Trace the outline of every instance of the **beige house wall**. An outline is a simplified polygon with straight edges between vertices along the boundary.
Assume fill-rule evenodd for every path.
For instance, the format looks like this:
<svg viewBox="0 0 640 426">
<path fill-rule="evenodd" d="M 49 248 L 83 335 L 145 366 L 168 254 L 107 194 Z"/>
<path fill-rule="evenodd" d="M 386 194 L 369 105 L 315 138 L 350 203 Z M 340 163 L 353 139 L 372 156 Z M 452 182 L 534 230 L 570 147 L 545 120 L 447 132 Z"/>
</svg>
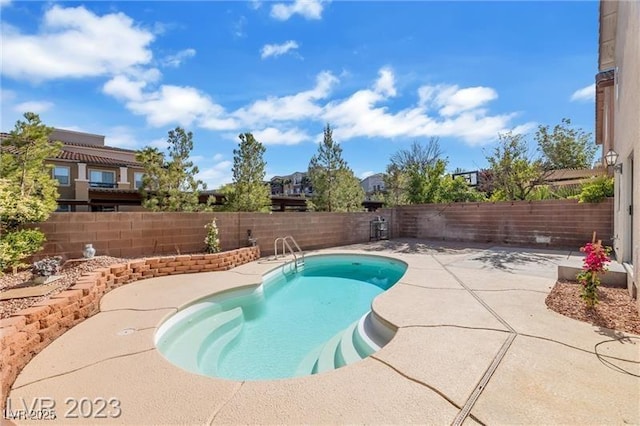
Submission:
<svg viewBox="0 0 640 426">
<path fill-rule="evenodd" d="M 629 288 L 631 293 L 637 293 L 638 271 L 640 267 L 640 93 L 640 1 L 619 1 L 616 6 L 617 12 L 613 18 L 606 14 L 601 18 L 615 22 L 615 63 L 616 73 L 613 91 L 614 122 L 613 143 L 615 151 L 619 154 L 618 163 L 622 165 L 622 173 L 615 172 L 616 186 L 616 198 L 614 206 L 614 247 L 618 261 L 626 262 L 629 275 Z M 607 51 L 609 45 L 601 46 L 601 62 Z M 614 9 L 606 1 L 603 10 Z"/>
</svg>

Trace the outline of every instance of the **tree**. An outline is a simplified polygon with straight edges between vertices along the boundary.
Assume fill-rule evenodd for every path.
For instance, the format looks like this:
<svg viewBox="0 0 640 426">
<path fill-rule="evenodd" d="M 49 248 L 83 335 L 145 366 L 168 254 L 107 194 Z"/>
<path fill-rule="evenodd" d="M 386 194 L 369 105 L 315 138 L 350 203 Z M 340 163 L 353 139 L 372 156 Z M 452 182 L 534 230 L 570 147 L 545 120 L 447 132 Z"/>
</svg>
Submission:
<svg viewBox="0 0 640 426">
<path fill-rule="evenodd" d="M 444 203 L 445 202 L 473 202 L 486 201 L 486 197 L 484 193 L 480 192 L 474 188 L 470 187 L 466 180 L 461 175 L 454 178 L 448 174 L 441 182 L 438 202 Z"/>
<path fill-rule="evenodd" d="M 24 114 L 25 121 L 17 121 L 14 129 L 2 143 L 0 163 L 0 249 L 0 271 L 10 267 L 17 268 L 22 260 L 39 250 L 45 240 L 44 234 L 39 229 L 22 229 L 25 224 L 45 221 L 57 206 L 57 182 L 53 177 L 51 171 L 52 166 L 45 164 L 45 160 L 56 157 L 61 149 L 61 144 L 49 142 L 49 137 L 53 129 L 43 124 L 37 114 L 28 112 Z"/>
<path fill-rule="evenodd" d="M 230 194 L 229 204 L 231 209 L 235 211 L 253 212 L 258 211 L 268 211 L 271 204 L 269 187 L 264 181 L 266 164 L 263 158 L 265 151 L 265 147 L 258 141 L 254 137 L 251 133 L 239 134 L 240 141 L 239 148 L 234 150 L 233 183 L 233 190 Z"/>
<path fill-rule="evenodd" d="M 439 139 L 436 137 L 432 137 L 426 145 L 424 145 L 417 141 L 413 141 L 409 149 L 402 149 L 393 154 L 390 160 L 392 165 L 401 170 L 407 171 L 413 169 L 424 169 L 430 166 L 434 166 L 437 160 L 441 158 L 443 154 L 439 144 Z"/>
<path fill-rule="evenodd" d="M 411 204 L 429 203 L 438 202 L 441 183 L 447 162 L 439 158 L 442 156 L 438 138 L 431 138 L 425 146 L 417 141 L 413 142 L 409 149 L 401 149 L 392 155 L 387 171 L 393 173 L 396 187 L 394 190 L 398 193 L 402 187 L 403 197 Z M 400 200 L 400 195 L 396 193 L 395 198 Z"/>
<path fill-rule="evenodd" d="M 179 127 L 168 132 L 168 149 L 169 159 L 156 148 L 147 147 L 137 153 L 135 158 L 143 165 L 144 174 L 140 191 L 143 199 L 143 206 L 153 211 L 196 211 L 201 209 L 198 201 L 199 191 L 206 189 L 206 185 L 195 177 L 200 170 L 188 159 L 193 148 L 193 134 Z"/>
<path fill-rule="evenodd" d="M 543 166 L 545 170 L 567 169 L 583 169 L 592 167 L 597 148 L 592 139 L 590 134 L 585 132 L 581 129 L 577 129 L 571 128 L 571 122 L 568 118 L 563 118 L 560 125 L 556 125 L 551 132 L 549 126 L 539 126 L 535 136 L 538 146 L 538 150 L 541 155 Z"/>
<path fill-rule="evenodd" d="M 528 198 L 536 186 L 544 182 L 545 174 L 540 160 L 531 160 L 528 155 L 527 144 L 522 135 L 510 132 L 499 135 L 498 146 L 494 149 L 493 154 L 486 157 L 491 171 L 493 191 L 492 200 L 524 200 Z"/>
<path fill-rule="evenodd" d="M 384 199 L 386 206 L 390 207 L 407 204 L 408 200 L 406 195 L 407 187 L 407 174 L 397 166 L 393 164 L 389 164 L 386 169 L 386 172 L 383 178 L 385 186 L 385 190 Z"/>
<path fill-rule="evenodd" d="M 334 212 L 349 211 L 358 211 L 362 209 L 361 204 L 364 198 L 364 192 L 360 186 L 359 181 L 355 176 L 342 157 L 342 149 L 338 143 L 333 140 L 331 127 L 327 124 L 323 132 L 323 142 L 319 145 L 317 153 L 311 159 L 308 169 L 308 175 L 315 194 L 313 204 L 317 210 Z"/>
</svg>

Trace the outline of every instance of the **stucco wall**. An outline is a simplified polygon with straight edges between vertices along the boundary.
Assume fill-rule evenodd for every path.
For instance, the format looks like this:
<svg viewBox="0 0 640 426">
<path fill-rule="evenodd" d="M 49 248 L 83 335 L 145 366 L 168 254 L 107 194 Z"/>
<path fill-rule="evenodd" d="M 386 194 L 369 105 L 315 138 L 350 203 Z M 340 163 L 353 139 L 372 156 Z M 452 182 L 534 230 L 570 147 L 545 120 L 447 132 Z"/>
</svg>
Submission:
<svg viewBox="0 0 640 426">
<path fill-rule="evenodd" d="M 618 162 L 623 164 L 622 174 L 616 172 L 616 200 L 614 208 L 615 225 L 614 230 L 615 239 L 614 245 L 618 259 L 635 265 L 635 277 L 630 273 L 634 270 L 629 267 L 629 281 L 631 292 L 634 280 L 637 286 L 637 271 L 640 266 L 640 99 L 640 1 L 620 1 L 618 4 L 615 47 L 616 83 L 614 87 L 614 146 L 619 155 Z M 629 214 L 629 205 L 633 205 L 633 215 Z"/>
</svg>

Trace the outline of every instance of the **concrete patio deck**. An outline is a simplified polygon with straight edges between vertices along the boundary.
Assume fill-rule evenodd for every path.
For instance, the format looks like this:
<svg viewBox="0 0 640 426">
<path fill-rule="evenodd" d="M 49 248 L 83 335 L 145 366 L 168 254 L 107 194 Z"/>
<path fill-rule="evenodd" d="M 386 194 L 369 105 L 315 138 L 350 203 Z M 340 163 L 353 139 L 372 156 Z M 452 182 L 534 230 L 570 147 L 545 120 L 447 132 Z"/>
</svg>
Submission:
<svg viewBox="0 0 640 426">
<path fill-rule="evenodd" d="M 316 251 L 320 253 L 344 252 L 386 255 L 408 262 L 409 268 L 399 283 L 373 301 L 374 312 L 399 329 L 395 337 L 383 350 L 360 362 L 326 373 L 293 379 L 239 382 L 200 376 L 184 371 L 165 360 L 154 347 L 153 334 L 161 321 L 189 301 L 220 290 L 259 283 L 262 274 L 280 264 L 266 258 L 228 271 L 155 278 L 133 283 L 112 291 L 101 300 L 101 312 L 68 331 L 35 357 L 19 375 L 10 394 L 11 405 L 47 396 L 55 401 L 57 420 L 46 423 L 141 424 L 288 423 L 555 424 L 640 424 L 640 337 L 597 327 L 565 317 L 547 309 L 544 300 L 555 282 L 557 264 L 572 254 L 568 251 L 535 250 L 411 240 L 395 240 Z M 65 412 L 71 408 L 66 398 L 118 398 L 122 415 L 112 419 L 113 407 L 106 407 L 107 418 L 65 418 Z"/>
</svg>

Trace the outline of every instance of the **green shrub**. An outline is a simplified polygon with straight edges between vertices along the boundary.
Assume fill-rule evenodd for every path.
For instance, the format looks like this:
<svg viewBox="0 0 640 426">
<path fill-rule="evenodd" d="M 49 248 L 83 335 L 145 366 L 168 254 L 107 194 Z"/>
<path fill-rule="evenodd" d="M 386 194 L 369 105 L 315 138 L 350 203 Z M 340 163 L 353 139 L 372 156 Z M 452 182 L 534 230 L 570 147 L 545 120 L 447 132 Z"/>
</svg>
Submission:
<svg viewBox="0 0 640 426">
<path fill-rule="evenodd" d="M 21 229 L 21 230 L 6 232 L 0 237 L 0 272 L 12 267 L 15 272 L 19 266 L 28 266 L 20 261 L 35 253 L 41 249 L 43 244 L 46 239 L 44 234 L 39 229 Z"/>
<path fill-rule="evenodd" d="M 205 225 L 205 229 L 207 230 L 207 234 L 204 241 L 205 243 L 205 251 L 208 253 L 217 253 L 221 251 L 220 248 L 219 233 L 216 222 L 214 217 L 211 222 Z"/>
<path fill-rule="evenodd" d="M 614 196 L 614 178 L 602 175 L 591 179 L 582 184 L 581 192 L 578 195 L 578 199 L 580 203 L 595 203 L 603 201 L 605 198 Z"/>
</svg>

